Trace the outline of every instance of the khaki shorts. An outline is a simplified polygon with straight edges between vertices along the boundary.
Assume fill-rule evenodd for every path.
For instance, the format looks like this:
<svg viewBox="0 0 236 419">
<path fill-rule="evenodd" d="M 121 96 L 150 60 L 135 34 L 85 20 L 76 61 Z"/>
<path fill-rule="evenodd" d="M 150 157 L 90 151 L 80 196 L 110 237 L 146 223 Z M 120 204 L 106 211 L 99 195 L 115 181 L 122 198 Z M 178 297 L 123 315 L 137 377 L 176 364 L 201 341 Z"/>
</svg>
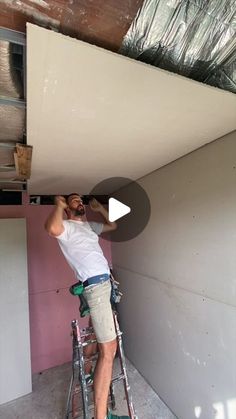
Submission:
<svg viewBox="0 0 236 419">
<path fill-rule="evenodd" d="M 85 288 L 83 294 L 87 301 L 88 305 L 90 309 L 90 313 L 94 331 L 98 342 L 101 343 L 109 342 L 116 339 L 116 334 L 113 316 L 110 300 L 111 292 L 111 284 L 109 280 L 108 280 L 98 284 L 89 286 Z"/>
</svg>

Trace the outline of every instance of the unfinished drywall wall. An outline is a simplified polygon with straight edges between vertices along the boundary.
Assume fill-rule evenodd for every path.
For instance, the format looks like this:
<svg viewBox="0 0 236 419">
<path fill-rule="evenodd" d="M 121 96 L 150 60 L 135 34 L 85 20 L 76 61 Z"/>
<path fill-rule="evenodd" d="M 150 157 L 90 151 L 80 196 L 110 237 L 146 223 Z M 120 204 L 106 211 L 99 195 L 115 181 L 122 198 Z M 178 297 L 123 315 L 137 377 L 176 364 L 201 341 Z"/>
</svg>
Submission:
<svg viewBox="0 0 236 419">
<path fill-rule="evenodd" d="M 0 404 L 4 403 L 25 395 L 32 391 L 31 374 L 30 347 L 29 322 L 28 285 L 27 259 L 26 238 L 26 226 L 25 219 L 2 219 L 0 222 L 0 265 L 1 269 L 0 276 L 0 372 Z"/>
<path fill-rule="evenodd" d="M 124 243 L 112 244 L 114 270 L 121 283 L 124 296 L 120 306 L 121 321 L 124 332 L 127 355 L 179 419 L 235 419 L 236 413 L 236 276 L 236 131 L 168 165 L 141 179 L 140 183 L 147 192 L 151 202 L 151 216 L 150 221 L 143 233 L 135 239 Z M 125 195 L 128 191 L 128 187 L 123 190 L 125 203 Z"/>
</svg>

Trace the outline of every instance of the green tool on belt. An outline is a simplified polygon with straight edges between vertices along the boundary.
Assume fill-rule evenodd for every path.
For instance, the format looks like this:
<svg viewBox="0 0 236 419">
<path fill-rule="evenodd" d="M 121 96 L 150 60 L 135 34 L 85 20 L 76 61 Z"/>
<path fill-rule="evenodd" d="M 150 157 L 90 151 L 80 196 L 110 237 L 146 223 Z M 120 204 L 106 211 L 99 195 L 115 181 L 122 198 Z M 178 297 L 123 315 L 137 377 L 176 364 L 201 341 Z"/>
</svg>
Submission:
<svg viewBox="0 0 236 419">
<path fill-rule="evenodd" d="M 84 290 L 83 282 L 79 281 L 71 286 L 69 290 L 72 295 L 77 296 L 80 298 L 80 313 L 81 317 L 85 317 L 85 316 L 90 314 L 90 310 L 86 299 L 83 294 Z M 113 309 L 115 309 L 115 305 L 120 302 L 120 301 L 122 294 L 119 290 L 118 287 L 118 282 L 114 280 L 112 274 L 110 278 L 111 282 L 111 304 Z"/>
<path fill-rule="evenodd" d="M 78 282 L 73 285 L 69 288 L 71 294 L 80 298 L 80 313 L 81 317 L 84 317 L 90 313 L 90 310 L 86 300 L 83 294 L 84 290 L 84 287 L 82 283 L 80 282 Z"/>
</svg>

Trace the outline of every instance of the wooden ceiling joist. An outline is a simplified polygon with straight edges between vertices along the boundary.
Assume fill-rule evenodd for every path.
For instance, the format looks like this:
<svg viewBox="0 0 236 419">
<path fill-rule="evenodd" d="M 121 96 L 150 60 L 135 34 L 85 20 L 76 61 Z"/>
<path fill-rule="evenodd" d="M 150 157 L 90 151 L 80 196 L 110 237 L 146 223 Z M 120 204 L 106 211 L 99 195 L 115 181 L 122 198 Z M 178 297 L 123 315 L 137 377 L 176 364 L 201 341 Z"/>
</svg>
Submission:
<svg viewBox="0 0 236 419">
<path fill-rule="evenodd" d="M 18 175 L 21 179 L 29 179 L 31 175 L 31 171 L 32 153 L 32 146 L 23 144 L 16 144 L 16 151 L 14 154 L 15 164 Z"/>
</svg>

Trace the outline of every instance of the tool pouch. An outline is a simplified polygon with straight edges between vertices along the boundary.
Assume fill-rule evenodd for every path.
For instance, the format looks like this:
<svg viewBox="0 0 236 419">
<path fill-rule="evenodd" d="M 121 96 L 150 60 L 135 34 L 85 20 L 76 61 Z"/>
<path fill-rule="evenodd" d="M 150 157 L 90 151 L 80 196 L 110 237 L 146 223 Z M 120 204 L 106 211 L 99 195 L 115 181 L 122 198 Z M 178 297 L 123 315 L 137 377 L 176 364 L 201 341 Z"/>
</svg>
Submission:
<svg viewBox="0 0 236 419">
<path fill-rule="evenodd" d="M 81 317 L 84 317 L 89 314 L 90 310 L 86 300 L 83 294 L 84 290 L 84 286 L 83 286 L 82 282 L 79 281 L 71 286 L 69 290 L 72 295 L 77 296 L 80 298 L 80 309 L 79 307 Z"/>
</svg>

